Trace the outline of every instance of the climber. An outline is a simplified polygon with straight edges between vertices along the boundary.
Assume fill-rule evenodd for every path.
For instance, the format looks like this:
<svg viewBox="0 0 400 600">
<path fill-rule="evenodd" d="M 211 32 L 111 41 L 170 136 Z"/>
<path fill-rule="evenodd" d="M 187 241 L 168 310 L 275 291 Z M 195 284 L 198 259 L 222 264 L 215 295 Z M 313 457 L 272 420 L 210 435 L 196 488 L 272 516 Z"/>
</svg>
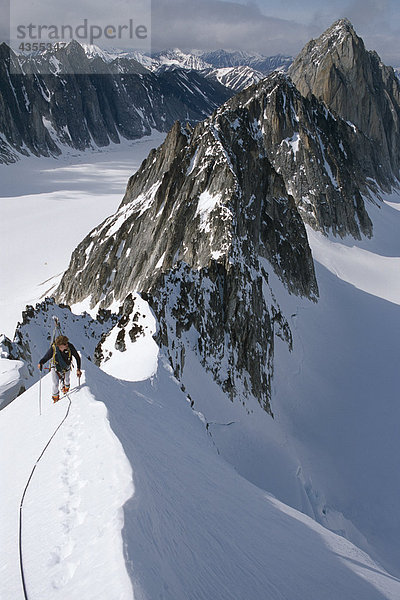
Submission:
<svg viewBox="0 0 400 600">
<path fill-rule="evenodd" d="M 70 387 L 70 376 L 72 357 L 75 358 L 77 365 L 77 375 L 79 379 L 81 375 L 81 359 L 75 347 L 69 341 L 67 337 L 63 335 L 59 335 L 46 353 L 40 361 L 38 365 L 39 370 L 41 371 L 45 363 L 51 359 L 52 383 L 53 383 L 52 394 L 53 403 L 56 403 L 59 399 L 59 384 L 62 383 L 62 391 L 64 394 L 68 392 Z"/>
</svg>

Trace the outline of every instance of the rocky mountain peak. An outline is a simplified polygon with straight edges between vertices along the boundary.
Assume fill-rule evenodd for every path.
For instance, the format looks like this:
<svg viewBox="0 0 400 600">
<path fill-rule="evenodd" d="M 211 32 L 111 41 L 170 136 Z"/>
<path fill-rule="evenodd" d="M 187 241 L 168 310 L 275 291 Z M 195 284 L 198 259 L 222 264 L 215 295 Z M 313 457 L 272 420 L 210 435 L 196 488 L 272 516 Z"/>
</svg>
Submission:
<svg viewBox="0 0 400 600">
<path fill-rule="evenodd" d="M 212 374 L 215 380 L 230 396 L 244 402 L 251 396 L 256 398 L 268 411 L 273 370 L 274 340 L 277 335 L 291 347 L 291 331 L 277 299 L 283 292 L 305 296 L 314 301 L 318 299 L 318 288 L 304 222 L 319 230 L 358 237 L 373 234 L 363 198 L 389 184 L 391 172 L 381 167 L 381 148 L 355 125 L 347 122 L 312 94 L 303 95 L 289 78 L 281 73 L 274 73 L 227 101 L 205 120 L 193 127 L 175 123 L 163 144 L 151 152 L 136 174 L 131 177 L 119 210 L 93 230 L 75 250 L 57 291 L 57 300 L 69 303 L 90 299 L 91 307 L 108 308 L 116 302 L 124 306 L 130 294 L 140 293 L 148 300 L 158 322 L 158 341 L 168 357 L 177 378 L 184 384 L 187 363 L 195 356 Z M 333 28 L 336 47 L 353 36 L 340 33 L 351 29 L 347 21 Z M 123 349 L 124 330 L 120 327 L 117 351 Z"/>
<path fill-rule="evenodd" d="M 378 191 L 376 186 L 389 187 L 390 178 L 386 171 L 380 167 L 380 156 L 372 142 L 361 132 L 341 119 L 313 96 L 305 99 L 287 76 L 277 72 L 228 101 L 217 113 L 221 116 L 231 110 L 240 114 L 249 113 L 253 130 L 261 139 L 263 151 L 274 167 L 283 177 L 287 192 L 293 196 L 304 221 L 316 229 L 326 232 L 330 230 L 336 235 L 344 236 L 350 234 L 357 238 L 362 234 L 371 236 L 372 228 L 362 197 Z"/>
<path fill-rule="evenodd" d="M 193 129 L 176 123 L 160 148 L 151 152 L 138 171 L 129 181 L 125 196 L 117 212 L 89 234 L 75 251 L 57 292 L 57 298 L 72 303 L 91 296 L 91 305 L 106 307 L 116 301 L 122 303 L 131 292 L 139 292 L 147 298 L 158 320 L 158 341 L 165 349 L 177 378 L 184 379 L 186 354 L 193 351 L 227 393 L 244 400 L 251 394 L 268 410 L 273 363 L 274 336 L 278 335 L 291 344 L 290 330 L 272 289 L 270 278 L 278 276 L 289 291 L 316 299 L 318 292 L 312 259 L 303 222 L 280 174 L 268 158 L 262 133 L 264 86 L 252 91 L 261 104 L 259 114 L 251 105 L 247 110 L 240 101 L 225 104 L 210 117 Z M 301 98 L 294 86 L 284 77 L 283 83 Z M 273 77 L 270 84 L 273 88 L 279 80 Z M 243 103 L 248 102 L 245 95 L 240 97 Z"/>
<path fill-rule="evenodd" d="M 378 145 L 382 167 L 390 177 L 399 178 L 400 157 L 400 85 L 392 68 L 383 65 L 376 52 L 367 51 L 363 41 L 356 33 L 351 23 L 346 19 L 341 19 L 335 23 L 316 40 L 311 40 L 300 53 L 289 69 L 289 74 L 304 97 L 311 93 L 324 102 L 345 120 L 353 124 Z"/>
<path fill-rule="evenodd" d="M 371 233 L 371 226 L 361 193 L 368 194 L 370 177 L 378 181 L 380 175 L 375 168 L 374 147 L 365 136 L 336 116 L 314 97 L 304 98 L 286 75 L 275 73 L 226 102 L 204 121 L 191 128 L 175 123 L 162 146 L 151 152 L 137 173 L 130 178 L 124 198 L 117 212 L 90 233 L 75 251 L 57 292 L 57 299 L 73 304 L 90 296 L 91 306 L 109 307 L 115 301 L 122 303 L 130 293 L 139 292 L 147 298 L 159 322 L 158 341 L 165 348 L 177 378 L 184 379 L 186 352 L 195 352 L 225 391 L 244 399 L 251 393 L 268 411 L 273 362 L 274 335 L 278 335 L 291 344 L 291 333 L 270 281 L 278 277 L 290 293 L 317 299 L 318 291 L 311 254 L 304 226 L 304 220 L 322 231 L 332 230 L 338 235 Z"/>
<path fill-rule="evenodd" d="M 68 55 L 76 55 L 83 59 L 83 57 L 87 58 L 86 54 L 84 49 L 80 43 L 74 39 L 69 42 L 65 48 L 61 48 L 58 52 L 64 53 Z"/>
<path fill-rule="evenodd" d="M 343 39 L 346 36 L 350 36 L 359 39 L 351 22 L 347 17 L 336 20 L 320 37 L 320 38 L 324 37 L 339 41 Z"/>
<path fill-rule="evenodd" d="M 348 62 L 347 68 L 351 67 L 353 62 L 357 60 L 359 54 L 366 51 L 363 40 L 358 37 L 352 24 L 348 19 L 341 19 L 333 23 L 319 38 L 310 40 L 293 62 L 289 69 L 288 73 L 297 83 L 296 74 L 299 66 L 304 68 L 305 63 L 309 64 L 312 60 L 318 67 L 327 54 L 335 54 L 335 61 L 339 64 L 343 63 L 343 69 L 346 68 L 346 62 Z M 300 73 L 298 77 L 300 80 Z"/>
</svg>

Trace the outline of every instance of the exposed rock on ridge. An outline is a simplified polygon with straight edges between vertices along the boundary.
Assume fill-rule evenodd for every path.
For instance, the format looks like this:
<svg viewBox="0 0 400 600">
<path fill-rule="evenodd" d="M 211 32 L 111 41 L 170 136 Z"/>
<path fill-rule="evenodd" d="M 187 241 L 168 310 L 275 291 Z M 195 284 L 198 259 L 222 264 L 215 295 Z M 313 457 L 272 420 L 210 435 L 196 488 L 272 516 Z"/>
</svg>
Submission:
<svg viewBox="0 0 400 600">
<path fill-rule="evenodd" d="M 265 153 L 262 137 L 254 130 L 252 114 L 246 110 L 239 117 L 228 110 L 229 119 L 223 109 L 191 131 L 176 124 L 161 147 L 152 152 L 129 182 L 126 194 L 118 212 L 93 231 L 74 252 L 69 269 L 64 276 L 57 297 L 74 303 L 90 295 L 92 305 L 109 306 L 114 299 L 122 301 L 133 289 L 146 294 L 159 322 L 159 340 L 166 348 L 177 377 L 183 373 L 186 349 L 195 351 L 223 388 L 233 396 L 245 398 L 250 393 L 269 411 L 270 380 L 272 375 L 274 336 L 279 335 L 291 344 L 290 331 L 269 284 L 271 265 L 290 291 L 316 298 L 317 289 L 312 260 L 304 227 L 292 197 L 287 193 L 282 176 L 276 172 Z M 238 128 L 232 127 L 232 120 L 238 119 Z M 244 141 L 238 133 L 248 135 Z"/>
<path fill-rule="evenodd" d="M 335 23 L 316 40 L 311 40 L 297 57 L 289 69 L 289 74 L 299 90 L 304 95 L 311 93 L 322 100 L 345 120 L 350 121 L 368 137 L 379 145 L 381 168 L 386 177 L 394 176 L 399 178 L 400 158 L 400 84 L 393 69 L 384 65 L 375 51 L 366 51 L 362 38 L 358 37 L 351 23 L 346 19 L 341 19 Z"/>
<path fill-rule="evenodd" d="M 152 151 L 139 170 L 129 181 L 126 193 L 118 211 L 87 236 L 82 244 L 91 250 L 83 256 L 80 246 L 74 254 L 71 265 L 79 274 L 79 278 L 74 280 L 64 277 L 60 289 L 67 299 L 77 301 L 92 293 L 92 304 L 103 301 L 111 291 L 115 298 L 122 299 L 131 289 L 146 289 L 152 284 L 155 269 L 169 270 L 180 259 L 197 270 L 209 265 L 210 259 L 217 259 L 222 262 L 231 256 L 237 240 L 248 237 L 258 244 L 263 222 L 262 205 L 272 204 L 275 210 L 269 209 L 267 215 L 275 227 L 265 231 L 269 244 L 260 253 L 274 265 L 290 291 L 312 296 L 316 289 L 313 269 L 304 271 L 304 255 L 293 264 L 294 257 L 285 251 L 285 240 L 290 239 L 294 232 L 304 234 L 302 223 L 292 198 L 287 192 L 284 180 L 270 162 L 262 133 L 262 122 L 257 122 L 251 106 L 244 107 L 238 99 L 246 100 L 248 96 L 238 95 L 236 106 L 227 103 L 212 116 L 194 129 L 182 129 L 177 122 L 160 148 Z M 263 105 L 278 84 L 287 84 L 285 76 L 274 75 L 256 88 L 260 94 L 254 94 L 254 104 L 261 107 L 261 120 Z M 118 268 L 110 280 L 109 273 L 99 273 L 99 267 L 106 264 L 102 259 L 103 249 L 111 264 L 118 258 Z M 125 258 L 128 253 L 129 273 L 121 273 L 120 268 Z M 116 248 L 116 233 L 123 234 L 124 248 Z M 256 222 L 251 208 L 258 198 L 259 202 Z M 286 207 L 280 209 L 280 198 L 285 198 Z M 253 215 L 252 219 L 243 219 L 243 213 Z M 133 261 L 129 248 L 136 248 Z M 276 229 L 279 222 L 286 218 L 287 222 Z M 293 154 L 290 145 L 285 154 Z"/>
<path fill-rule="evenodd" d="M 193 129 L 176 123 L 162 146 L 152 151 L 139 170 L 130 180 L 119 210 L 88 235 L 75 251 L 57 293 L 60 300 L 73 303 L 89 297 L 92 306 L 108 307 L 115 301 L 122 303 L 131 292 L 137 291 L 146 295 L 159 321 L 158 340 L 165 348 L 177 377 L 183 378 L 187 354 L 194 352 L 213 374 L 217 382 L 233 397 L 244 400 L 251 394 L 268 410 L 273 363 L 274 339 L 277 334 L 291 346 L 291 332 L 277 301 L 272 274 L 272 269 L 290 292 L 316 299 L 318 290 L 303 221 L 320 230 L 358 237 L 371 234 L 372 228 L 362 197 L 390 185 L 392 174 L 380 168 L 379 148 L 362 132 L 342 119 L 313 96 L 305 98 L 285 75 L 276 73 L 231 99 L 207 119 Z"/>
<path fill-rule="evenodd" d="M 217 115 L 224 115 L 236 130 L 236 137 L 246 144 L 248 133 L 240 125 L 242 115 L 249 114 L 249 131 L 260 140 L 262 150 L 278 173 L 282 174 L 287 192 L 293 196 L 304 220 L 316 229 L 326 232 L 331 229 L 334 234 L 342 235 L 350 234 L 357 238 L 362 234 L 372 235 L 372 227 L 362 197 L 377 191 L 376 181 L 382 187 L 389 186 L 389 180 L 379 169 L 380 156 L 374 144 L 363 135 L 327 109 L 325 105 L 314 98 L 304 98 L 285 75 L 275 73 L 256 86 L 251 87 L 233 98 L 217 111 Z"/>
</svg>

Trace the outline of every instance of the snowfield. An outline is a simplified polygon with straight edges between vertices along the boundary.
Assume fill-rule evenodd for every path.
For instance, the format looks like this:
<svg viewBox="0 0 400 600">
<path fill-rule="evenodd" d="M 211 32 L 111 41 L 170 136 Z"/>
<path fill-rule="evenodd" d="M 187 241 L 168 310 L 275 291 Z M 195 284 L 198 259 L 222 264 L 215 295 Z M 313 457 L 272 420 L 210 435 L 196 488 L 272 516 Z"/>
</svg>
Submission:
<svg viewBox="0 0 400 600">
<path fill-rule="evenodd" d="M 50 398 L 50 378 L 48 374 L 0 411 L 1 510 L 0 529 L 0 597 L 6 600 L 24 600 L 21 563 L 28 600 L 244 600 L 398 600 L 400 596 L 400 511 L 400 454 L 398 380 L 400 325 L 400 197 L 394 194 L 378 206 L 367 204 L 376 235 L 370 240 L 337 239 L 307 230 L 316 265 L 320 296 L 318 304 L 290 295 L 277 279 L 273 286 L 293 333 L 293 353 L 277 339 L 272 404 L 274 420 L 256 404 L 245 407 L 228 399 L 188 351 L 185 385 L 194 407 L 152 339 L 156 324 L 147 303 L 140 301 L 145 333 L 122 354 L 114 352 L 101 370 L 84 357 L 81 386 L 73 375 L 71 393 L 54 406 Z M 157 135 L 122 147 L 53 159 L 24 159 L 20 164 L 2 167 L 1 232 L 4 251 L 0 264 L 2 283 L 0 332 L 11 336 L 22 309 L 55 285 L 78 241 L 118 207 L 128 179 L 152 146 L 161 142 Z M 18 385 L 19 363 L 0 358 L 0 396 Z M 77 348 L 87 348 L 87 338 L 76 323 L 70 337 Z M 46 351 L 46 333 L 36 338 L 38 358 Z M 105 351 L 113 350 L 116 335 L 113 331 L 105 343 Z"/>
<path fill-rule="evenodd" d="M 108 216 L 116 211 L 124 195 L 128 179 L 138 168 L 151 149 L 158 146 L 166 135 L 154 132 L 152 136 L 132 142 L 125 141 L 93 152 L 80 153 L 70 149 L 57 159 L 51 158 L 22 157 L 19 162 L 9 165 L 0 165 L 1 188 L 0 195 L 0 236 L 3 241 L 0 259 L 1 286 L 0 297 L 0 332 L 12 338 L 16 324 L 26 304 L 33 304 L 56 287 L 69 262 L 73 250 L 88 233 Z"/>
<path fill-rule="evenodd" d="M 220 457 L 201 420 L 196 416 L 169 370 L 161 361 L 156 376 L 142 383 L 121 382 L 85 361 L 85 377 L 79 389 L 72 388 L 69 414 L 39 462 L 26 494 L 22 514 L 22 559 L 28 597 L 33 600 L 46 598 L 123 600 L 132 598 L 205 599 L 213 598 L 296 599 L 312 598 L 397 599 L 400 593 L 400 583 L 349 542 L 323 528 L 310 518 L 283 504 L 242 477 Z M 49 400 L 50 382 L 48 375 L 42 380 L 44 401 L 41 417 L 38 411 L 38 383 L 2 411 L 0 426 L 4 449 L 15 458 L 1 469 L 7 501 L 2 507 L 2 598 L 23 598 L 16 535 L 18 528 L 18 508 L 24 487 L 37 458 L 68 410 L 68 399 L 64 398 L 54 407 Z"/>
</svg>

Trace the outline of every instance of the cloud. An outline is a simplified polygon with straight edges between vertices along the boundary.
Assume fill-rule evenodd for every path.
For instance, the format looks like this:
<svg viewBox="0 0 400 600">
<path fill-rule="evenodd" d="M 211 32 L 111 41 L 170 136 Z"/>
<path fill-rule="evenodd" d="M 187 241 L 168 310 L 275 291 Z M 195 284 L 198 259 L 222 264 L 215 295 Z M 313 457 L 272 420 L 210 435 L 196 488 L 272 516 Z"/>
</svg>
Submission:
<svg viewBox="0 0 400 600">
<path fill-rule="evenodd" d="M 10 40 L 17 46 L 22 39 L 25 44 L 44 42 L 43 43 L 67 42 L 74 38 L 81 42 L 90 43 L 94 42 L 103 47 L 112 46 L 117 47 L 136 48 L 145 51 L 150 50 L 151 34 L 151 0 L 115 0 L 112 4 L 105 0 L 70 0 L 66 3 L 57 3 L 52 0 L 41 0 L 34 2 L 27 0 L 10 0 Z M 8 0 L 0 0 L 2 4 Z"/>
<path fill-rule="evenodd" d="M 1 16 L 0 23 L 0 43 L 4 41 L 8 43 L 9 37 L 9 0 L 0 0 L 0 12 Z"/>
<path fill-rule="evenodd" d="M 14 25 L 23 21 L 41 23 L 69 23 L 77 25 L 85 18 L 90 22 L 105 26 L 109 24 L 119 26 L 131 18 L 136 22 L 151 22 L 151 35 L 143 43 L 143 50 L 159 50 L 171 47 L 209 49 L 225 48 L 259 52 L 266 55 L 281 54 L 296 55 L 311 38 L 316 38 L 336 20 L 346 16 L 352 21 L 358 34 L 363 38 L 368 49 L 376 50 L 384 62 L 396 66 L 400 65 L 400 14 L 398 10 L 398 0 L 331 0 L 328 4 L 317 0 L 304 0 L 300 3 L 296 0 L 248 0 L 138 0 L 114 0 L 112 4 L 107 0 L 73 0 L 63 3 L 46 0 L 35 1 L 23 0 L 11 0 L 12 18 Z M 116 39 L 108 40 L 104 36 L 96 42 L 101 46 L 129 47 L 134 45 L 137 40 Z M 0 0 L 1 13 L 0 32 L 2 39 L 6 39 L 7 10 L 10 0 Z"/>
<path fill-rule="evenodd" d="M 390 0 L 352 0 L 346 8 L 346 15 L 351 21 L 364 28 L 368 29 L 385 26 L 388 22 L 388 18 L 390 13 Z"/>
<path fill-rule="evenodd" d="M 218 0 L 205 0 L 200 2 L 193 0 L 152 0 L 152 46 L 155 50 L 169 47 L 213 49 L 224 48 L 236 48 L 249 51 L 257 51 L 269 55 L 277 53 L 297 54 L 310 37 L 310 28 L 296 22 L 265 16 L 254 2 L 243 4 Z"/>
<path fill-rule="evenodd" d="M 346 15 L 352 22 L 356 29 L 358 35 L 363 39 L 367 48 L 371 50 L 376 50 L 384 62 L 395 66 L 400 65 L 400 52 L 399 48 L 400 28 L 400 22 L 397 1 L 389 0 L 352 0 L 346 7 Z"/>
</svg>

